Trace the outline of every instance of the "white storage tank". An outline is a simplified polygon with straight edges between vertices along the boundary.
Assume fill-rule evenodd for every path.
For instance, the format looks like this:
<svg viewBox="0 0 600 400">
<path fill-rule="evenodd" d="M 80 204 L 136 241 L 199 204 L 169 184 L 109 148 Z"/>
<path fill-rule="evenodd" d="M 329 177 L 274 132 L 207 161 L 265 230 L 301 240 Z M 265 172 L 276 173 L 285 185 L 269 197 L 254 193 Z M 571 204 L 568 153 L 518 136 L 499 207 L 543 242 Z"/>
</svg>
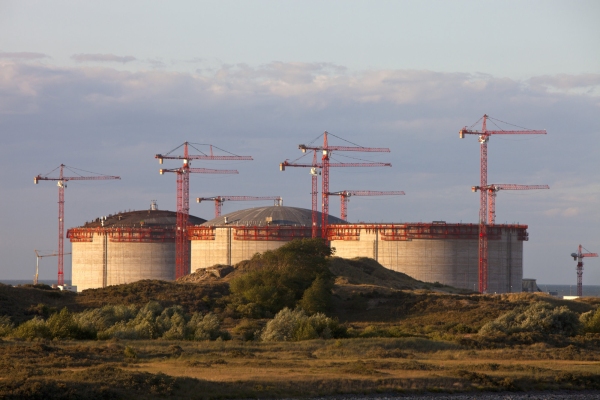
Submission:
<svg viewBox="0 0 600 400">
<path fill-rule="evenodd" d="M 241 261 L 249 259 L 255 254 L 269 250 L 273 250 L 292 240 L 312 237 L 312 211 L 307 209 L 282 206 L 270 206 L 253 208 L 232 212 L 188 229 L 188 236 L 191 241 L 191 272 L 218 264 L 233 265 Z M 346 222 L 330 215 L 328 220 L 330 224 L 343 224 Z M 318 213 L 317 221 L 320 226 L 321 213 Z"/>
<path fill-rule="evenodd" d="M 175 238 L 176 212 L 159 210 L 153 205 L 150 210 L 124 212 L 98 218 L 79 227 L 68 229 L 67 236 L 72 244 L 72 283 L 79 291 L 91 288 L 99 288 L 119 284 L 129 283 L 145 279 L 175 280 Z M 206 220 L 190 215 L 190 224 L 199 224 Z"/>
</svg>

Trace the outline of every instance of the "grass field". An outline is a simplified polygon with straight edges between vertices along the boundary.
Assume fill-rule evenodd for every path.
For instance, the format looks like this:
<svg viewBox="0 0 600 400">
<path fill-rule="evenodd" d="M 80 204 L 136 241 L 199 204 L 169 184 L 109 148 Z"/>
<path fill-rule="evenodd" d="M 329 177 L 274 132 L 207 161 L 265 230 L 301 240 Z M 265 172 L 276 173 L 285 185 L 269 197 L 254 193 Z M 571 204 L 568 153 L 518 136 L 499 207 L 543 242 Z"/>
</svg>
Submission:
<svg viewBox="0 0 600 400">
<path fill-rule="evenodd" d="M 1 398 L 26 398 L 30 393 L 47 398 L 130 398 L 141 396 L 148 398 L 251 398 L 260 397 L 317 396 L 339 394 L 448 392 L 600 389 L 600 349 L 582 351 L 576 347 L 556 348 L 540 345 L 498 350 L 481 350 L 465 349 L 455 343 L 418 338 L 314 340 L 294 343 L 153 341 L 67 342 L 42 341 L 38 342 L 1 341 L 0 394 Z"/>
</svg>

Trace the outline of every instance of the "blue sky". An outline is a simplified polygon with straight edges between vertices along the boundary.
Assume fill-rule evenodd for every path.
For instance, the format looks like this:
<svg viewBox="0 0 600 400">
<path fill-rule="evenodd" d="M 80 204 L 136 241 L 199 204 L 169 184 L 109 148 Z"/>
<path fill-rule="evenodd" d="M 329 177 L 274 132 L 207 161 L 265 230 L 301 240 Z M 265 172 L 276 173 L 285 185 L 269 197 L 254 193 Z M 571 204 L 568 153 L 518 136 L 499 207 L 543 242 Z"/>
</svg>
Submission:
<svg viewBox="0 0 600 400">
<path fill-rule="evenodd" d="M 600 104 L 600 3 L 593 1 L 243 1 L 0 1 L 0 185 L 0 279 L 30 278 L 36 265 L 33 250 L 56 248 L 57 188 L 46 181 L 34 187 L 33 176 L 50 171 L 60 164 L 123 177 L 122 181 L 74 182 L 66 189 L 66 227 L 77 226 L 96 217 L 128 209 L 145 209 L 154 198 L 161 208 L 175 209 L 174 176 L 160 176 L 154 154 L 167 152 L 185 141 L 213 144 L 237 154 L 253 155 L 255 162 L 194 163 L 196 167 L 239 169 L 240 175 L 191 177 L 191 196 L 232 195 L 282 195 L 286 205 L 310 208 L 310 179 L 305 170 L 278 171 L 278 162 L 299 157 L 298 144 L 311 141 L 325 130 L 363 146 L 391 147 L 391 154 L 365 155 L 363 159 L 392 162 L 393 168 L 333 170 L 330 189 L 405 190 L 406 197 L 352 198 L 349 208 L 350 221 L 422 222 L 434 220 L 477 222 L 478 195 L 469 190 L 479 179 L 479 145 L 473 136 L 460 141 L 457 130 L 476 121 L 484 114 L 524 127 L 549 130 L 547 136 L 491 137 L 489 147 L 489 183 L 550 184 L 551 191 L 500 192 L 497 201 L 497 222 L 529 224 L 530 241 L 525 244 L 525 275 L 544 283 L 576 283 L 575 264 L 568 256 L 580 244 L 600 253 L 600 123 L 598 119 Z M 600 284 L 600 259 L 587 261 L 583 284 Z M 191 205 L 191 213 L 208 219 L 213 213 L 211 204 Z M 42 278 L 56 277 L 55 261 L 43 261 Z M 224 212 L 262 204 L 258 203 L 225 203 Z M 338 199 L 331 199 L 331 212 L 339 213 Z"/>
</svg>

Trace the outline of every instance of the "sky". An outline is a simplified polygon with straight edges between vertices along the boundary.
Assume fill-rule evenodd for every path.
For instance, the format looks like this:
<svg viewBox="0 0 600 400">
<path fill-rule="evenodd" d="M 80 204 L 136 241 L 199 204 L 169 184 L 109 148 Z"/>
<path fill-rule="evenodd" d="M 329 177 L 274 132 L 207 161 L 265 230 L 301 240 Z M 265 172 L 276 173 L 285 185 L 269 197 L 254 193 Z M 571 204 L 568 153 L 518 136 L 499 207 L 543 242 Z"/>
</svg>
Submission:
<svg viewBox="0 0 600 400">
<path fill-rule="evenodd" d="M 334 135 L 330 144 L 346 144 L 342 139 L 364 146 L 390 148 L 391 153 L 334 153 L 340 162 L 362 160 L 392 163 L 392 168 L 339 168 L 331 171 L 331 190 L 404 190 L 405 196 L 351 198 L 349 205 L 350 222 L 478 222 L 479 195 L 470 191 L 479 181 L 479 145 L 474 135 L 459 140 L 458 131 L 477 122 L 485 113 L 494 118 L 499 129 L 511 129 L 511 124 L 530 129 L 547 129 L 547 135 L 497 135 L 489 138 L 489 183 L 548 184 L 551 190 L 501 191 L 497 198 L 497 222 L 528 224 L 529 240 L 524 243 L 524 276 L 545 284 L 576 284 L 575 262 L 569 256 L 581 244 L 591 252 L 600 252 L 600 71 L 600 4 L 596 1 L 169 1 L 0 1 L 0 279 L 30 279 L 35 272 L 35 250 L 57 249 L 57 189 L 53 181 L 33 185 L 33 176 L 50 172 L 61 164 L 92 172 L 121 176 L 122 180 L 70 182 L 65 192 L 65 228 L 119 211 L 145 209 L 156 199 L 160 209 L 175 210 L 175 176 L 158 174 L 157 153 L 165 153 L 186 142 L 214 145 L 237 155 L 252 155 L 254 161 L 194 162 L 193 167 L 238 169 L 239 175 L 192 175 L 190 197 L 223 195 L 282 196 L 285 205 L 310 208 L 310 177 L 306 169 L 292 168 L 280 173 L 278 163 L 302 156 L 297 145 L 315 140 L 326 130 Z M 600 259 L 585 259 L 584 284 L 600 285 Z M 40 262 L 42 280 L 56 278 L 56 260 L 48 257 Z M 208 219 L 213 216 L 213 204 L 191 202 L 191 214 Z M 223 213 L 266 204 L 262 202 L 224 203 Z M 339 199 L 330 199 L 330 212 L 339 216 Z M 65 278 L 70 279 L 70 258 L 65 257 Z M 165 161 L 164 168 L 176 168 L 178 163 Z"/>
</svg>

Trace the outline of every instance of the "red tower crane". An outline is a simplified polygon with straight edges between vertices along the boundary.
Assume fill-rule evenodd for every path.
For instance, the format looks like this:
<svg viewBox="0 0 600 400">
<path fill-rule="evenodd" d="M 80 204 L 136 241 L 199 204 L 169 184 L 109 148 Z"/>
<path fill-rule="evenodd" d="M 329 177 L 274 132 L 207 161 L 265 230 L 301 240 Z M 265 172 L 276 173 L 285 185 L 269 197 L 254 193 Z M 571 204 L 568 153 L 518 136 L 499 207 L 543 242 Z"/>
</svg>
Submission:
<svg viewBox="0 0 600 400">
<path fill-rule="evenodd" d="M 276 206 L 280 206 L 284 203 L 282 197 L 276 196 L 265 196 L 261 197 L 249 196 L 216 196 L 214 197 L 200 197 L 196 199 L 197 203 L 201 203 L 203 201 L 212 200 L 215 204 L 215 218 L 221 216 L 222 204 L 226 201 L 252 201 L 269 200 L 273 200 Z"/>
<path fill-rule="evenodd" d="M 588 251 L 588 250 L 579 245 L 577 253 L 571 253 L 571 255 L 575 261 L 578 261 L 577 266 L 577 296 L 581 297 L 583 296 L 582 291 L 582 285 L 583 265 L 583 261 L 582 261 L 584 257 L 598 257 L 598 254 L 589 252 L 587 253 L 582 253 L 582 249 Z"/>
<path fill-rule="evenodd" d="M 217 174 L 237 174 L 238 170 L 222 170 L 199 168 L 191 168 L 191 160 L 252 160 L 251 156 L 239 156 L 225 151 L 213 145 L 202 145 L 209 146 L 209 153 L 207 154 L 197 148 L 192 144 L 188 142 L 184 142 L 183 144 L 165 154 L 156 154 L 155 157 L 161 165 L 165 159 L 183 160 L 183 167 L 172 169 L 159 169 L 160 174 L 167 172 L 177 173 L 177 211 L 176 234 L 176 279 L 189 274 L 189 267 L 190 253 L 186 235 L 187 228 L 189 217 L 189 174 L 194 173 Z M 188 147 L 192 147 L 202 154 L 197 155 L 190 155 Z M 213 148 L 229 154 L 226 155 L 213 155 Z M 181 148 L 182 146 L 184 155 L 172 155 L 172 153 Z"/>
<path fill-rule="evenodd" d="M 38 184 L 38 182 L 42 180 L 51 181 L 57 181 L 59 196 L 59 205 L 58 220 L 59 224 L 58 239 L 58 276 L 57 285 L 64 285 L 64 202 L 64 190 L 67 186 L 67 181 L 88 180 L 103 180 L 120 179 L 120 176 L 112 176 L 97 174 L 93 172 L 86 171 L 62 164 L 46 175 L 37 175 L 34 179 L 34 184 Z M 64 176 L 64 170 L 65 168 L 77 175 L 78 176 Z M 76 171 L 95 174 L 95 176 L 82 176 Z M 50 177 L 48 176 L 58 169 L 59 171 L 59 177 Z"/>
<path fill-rule="evenodd" d="M 299 148 L 302 152 L 306 152 L 307 150 L 322 151 L 321 167 L 322 173 L 322 218 L 321 225 L 322 237 L 326 237 L 326 233 L 327 229 L 329 212 L 329 168 L 336 166 L 392 166 L 388 163 L 367 163 L 371 165 L 350 165 L 358 163 L 330 163 L 332 151 L 370 152 L 390 152 L 390 148 L 380 148 L 364 147 L 351 143 L 355 146 L 330 146 L 328 143 L 328 137 L 329 133 L 326 130 L 323 134 L 323 146 L 313 146 L 301 144 Z M 338 136 L 330 134 L 332 136 L 344 140 Z"/>
<path fill-rule="evenodd" d="M 316 162 L 313 158 L 313 163 L 309 164 L 297 163 L 294 161 L 291 162 L 287 160 L 280 164 L 280 170 L 284 172 L 286 167 L 302 167 L 311 168 L 312 182 L 312 224 L 313 222 L 312 231 L 312 237 L 318 237 L 316 196 L 317 192 L 317 186 L 316 181 L 317 177 L 320 173 L 319 169 L 323 169 L 323 163 Z M 327 167 L 385 167 L 392 165 L 389 163 L 370 162 L 366 163 L 333 163 L 329 162 Z M 322 214 L 322 223 L 321 227 L 322 231 L 322 237 L 325 237 L 327 226 L 327 222 L 325 222 L 325 228 L 323 228 L 323 221 L 327 220 Z M 316 149 L 314 153 L 316 155 Z"/>
<path fill-rule="evenodd" d="M 405 191 L 373 191 L 357 190 L 353 191 L 343 190 L 345 191 L 331 192 L 327 195 L 335 195 L 340 196 L 341 203 L 340 210 L 340 216 L 342 220 L 347 220 L 347 205 L 349 201 L 351 196 L 373 196 L 396 195 L 405 195 Z"/>
<path fill-rule="evenodd" d="M 291 162 L 287 161 L 287 160 L 280 164 L 280 170 L 285 171 L 285 166 L 292 167 L 310 167 L 311 180 L 312 190 L 311 188 L 312 220 L 312 237 L 315 238 L 318 236 L 317 204 L 318 186 L 318 176 L 321 175 L 320 166 L 322 165 L 317 162 L 317 153 L 315 149 L 313 152 L 313 160 L 311 165 L 295 163 L 295 161 Z"/>
<path fill-rule="evenodd" d="M 487 114 L 482 117 L 470 127 L 463 127 L 459 132 L 459 136 L 462 140 L 465 134 L 471 134 L 478 135 L 480 145 L 480 187 L 484 188 L 488 186 L 487 181 L 487 144 L 491 135 L 498 134 L 546 134 L 546 130 L 532 130 L 519 127 L 522 130 L 487 130 L 487 120 L 502 122 L 506 124 L 505 122 L 491 118 Z M 487 281 L 488 255 L 487 240 L 487 225 L 486 223 L 488 211 L 488 191 L 482 190 L 480 194 L 479 225 L 479 291 L 483 293 L 487 291 L 488 282 Z M 476 124 L 483 119 L 481 131 L 470 129 Z"/>
<path fill-rule="evenodd" d="M 479 190 L 487 191 L 488 197 L 488 207 L 487 224 L 491 225 L 495 224 L 495 199 L 498 191 L 503 190 L 530 190 L 545 189 L 549 189 L 549 185 L 529 185 L 507 184 L 490 184 L 486 187 L 474 186 L 472 188 L 473 193 Z"/>
</svg>

